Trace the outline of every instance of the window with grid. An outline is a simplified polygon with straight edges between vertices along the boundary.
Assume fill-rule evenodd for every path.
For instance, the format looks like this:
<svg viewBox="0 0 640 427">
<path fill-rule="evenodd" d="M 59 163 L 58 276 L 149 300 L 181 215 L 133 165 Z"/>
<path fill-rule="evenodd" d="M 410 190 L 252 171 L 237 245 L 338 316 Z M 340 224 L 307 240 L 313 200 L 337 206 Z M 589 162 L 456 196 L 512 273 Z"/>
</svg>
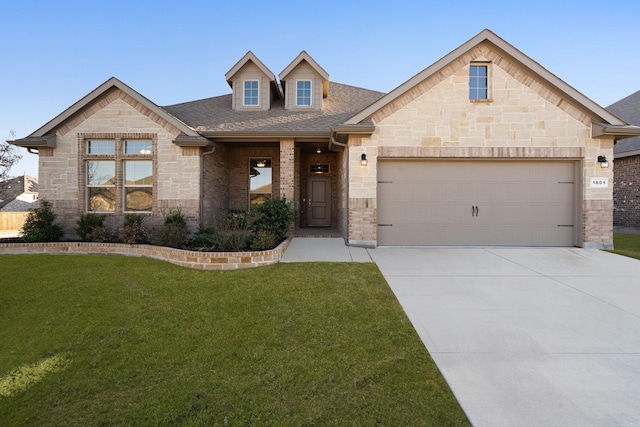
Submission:
<svg viewBox="0 0 640 427">
<path fill-rule="evenodd" d="M 488 64 L 471 64 L 469 71 L 469 100 L 489 100 L 488 85 Z"/>
<path fill-rule="evenodd" d="M 244 82 L 244 98 L 243 105 L 248 106 L 259 106 L 259 84 L 258 80 L 248 80 Z"/>
<path fill-rule="evenodd" d="M 152 160 L 153 146 L 153 140 L 106 140 L 92 139 L 86 141 L 85 162 L 87 212 L 111 213 L 120 212 L 151 212 L 153 204 L 153 164 Z"/>
<path fill-rule="evenodd" d="M 297 80 L 296 105 L 299 106 L 312 106 L 312 82 L 309 80 Z"/>
</svg>

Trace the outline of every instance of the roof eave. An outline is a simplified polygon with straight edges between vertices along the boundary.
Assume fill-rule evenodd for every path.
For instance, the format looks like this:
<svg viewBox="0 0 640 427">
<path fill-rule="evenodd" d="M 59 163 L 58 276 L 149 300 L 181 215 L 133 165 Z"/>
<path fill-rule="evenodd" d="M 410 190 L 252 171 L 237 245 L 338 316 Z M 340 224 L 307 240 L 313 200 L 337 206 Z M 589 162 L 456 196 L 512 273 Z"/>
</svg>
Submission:
<svg viewBox="0 0 640 427">
<path fill-rule="evenodd" d="M 292 131 L 265 131 L 259 132 L 237 131 L 232 131 L 200 130 L 199 132 L 202 136 L 212 140 L 220 141 L 239 142 L 251 142 L 278 141 L 282 139 L 309 140 L 328 140 L 332 134 L 328 131 L 316 132 Z"/>
<path fill-rule="evenodd" d="M 637 156 L 640 155 L 640 150 L 633 150 L 631 151 L 627 151 L 619 153 L 614 153 L 614 159 L 629 157 Z"/>
<path fill-rule="evenodd" d="M 344 135 L 371 135 L 375 130 L 375 125 L 369 121 L 365 123 L 337 125 L 332 128 L 332 132 L 337 135 L 343 134 Z"/>
<path fill-rule="evenodd" d="M 29 136 L 28 137 L 10 141 L 6 141 L 10 144 L 19 147 L 36 149 L 41 148 L 56 148 L 56 138 L 55 134 L 50 134 L 40 137 Z"/>
<path fill-rule="evenodd" d="M 176 145 L 180 147 L 200 147 L 215 146 L 216 144 L 208 139 L 204 137 L 199 135 L 195 136 L 190 136 L 182 133 L 176 137 L 172 142 Z"/>
<path fill-rule="evenodd" d="M 592 127 L 592 138 L 599 138 L 613 136 L 616 141 L 621 139 L 640 136 L 640 126 L 637 126 L 625 124 L 616 124 L 614 125 L 609 123 L 593 122 Z"/>
</svg>

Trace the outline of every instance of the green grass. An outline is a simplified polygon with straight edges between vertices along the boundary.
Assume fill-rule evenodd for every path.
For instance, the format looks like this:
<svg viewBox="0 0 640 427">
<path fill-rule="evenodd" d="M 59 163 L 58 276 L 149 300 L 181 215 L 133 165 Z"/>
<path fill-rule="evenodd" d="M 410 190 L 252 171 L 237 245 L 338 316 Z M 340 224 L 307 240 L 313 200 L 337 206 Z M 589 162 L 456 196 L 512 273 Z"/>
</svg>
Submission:
<svg viewBox="0 0 640 427">
<path fill-rule="evenodd" d="M 614 236 L 614 249 L 612 252 L 622 255 L 638 259 L 640 259 L 640 235 L 623 234 L 619 234 L 615 233 Z"/>
<path fill-rule="evenodd" d="M 183 425 L 187 426 L 412 425 L 468 425 L 468 421 L 377 268 L 374 264 L 334 263 L 279 264 L 256 269 L 227 272 L 205 272 L 186 269 L 158 261 L 138 258 L 40 255 L 0 255 L 0 418 L 3 426 L 32 425 Z"/>
</svg>

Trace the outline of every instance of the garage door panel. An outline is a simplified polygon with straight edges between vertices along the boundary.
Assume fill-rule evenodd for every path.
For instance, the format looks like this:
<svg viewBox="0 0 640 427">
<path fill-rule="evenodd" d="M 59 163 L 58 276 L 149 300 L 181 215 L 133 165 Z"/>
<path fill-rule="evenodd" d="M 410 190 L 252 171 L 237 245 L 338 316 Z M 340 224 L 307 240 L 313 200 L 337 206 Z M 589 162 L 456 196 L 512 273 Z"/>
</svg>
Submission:
<svg viewBox="0 0 640 427">
<path fill-rule="evenodd" d="M 507 245 L 530 246 L 571 246 L 574 239 L 574 213 L 575 183 L 574 162 L 489 161 L 403 161 L 379 159 L 378 208 L 378 241 L 380 245 Z"/>
</svg>

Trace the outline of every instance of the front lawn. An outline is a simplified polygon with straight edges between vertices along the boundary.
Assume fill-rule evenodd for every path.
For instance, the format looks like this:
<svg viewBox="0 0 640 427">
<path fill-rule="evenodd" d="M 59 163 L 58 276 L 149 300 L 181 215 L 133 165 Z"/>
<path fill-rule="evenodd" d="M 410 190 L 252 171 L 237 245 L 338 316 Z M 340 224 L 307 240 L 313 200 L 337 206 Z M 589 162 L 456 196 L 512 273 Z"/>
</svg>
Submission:
<svg viewBox="0 0 640 427">
<path fill-rule="evenodd" d="M 155 260 L 110 256 L 4 255 L 0 257 L 0 414 L 1 425 L 186 425 L 219 426 L 358 425 L 469 425 L 467 420 L 375 264 L 317 263 L 281 264 L 255 269 L 224 272 L 194 271 Z"/>
<path fill-rule="evenodd" d="M 614 236 L 614 251 L 612 252 L 622 255 L 635 258 L 640 260 L 640 235 L 626 234 L 619 234 L 615 233 Z"/>
</svg>

